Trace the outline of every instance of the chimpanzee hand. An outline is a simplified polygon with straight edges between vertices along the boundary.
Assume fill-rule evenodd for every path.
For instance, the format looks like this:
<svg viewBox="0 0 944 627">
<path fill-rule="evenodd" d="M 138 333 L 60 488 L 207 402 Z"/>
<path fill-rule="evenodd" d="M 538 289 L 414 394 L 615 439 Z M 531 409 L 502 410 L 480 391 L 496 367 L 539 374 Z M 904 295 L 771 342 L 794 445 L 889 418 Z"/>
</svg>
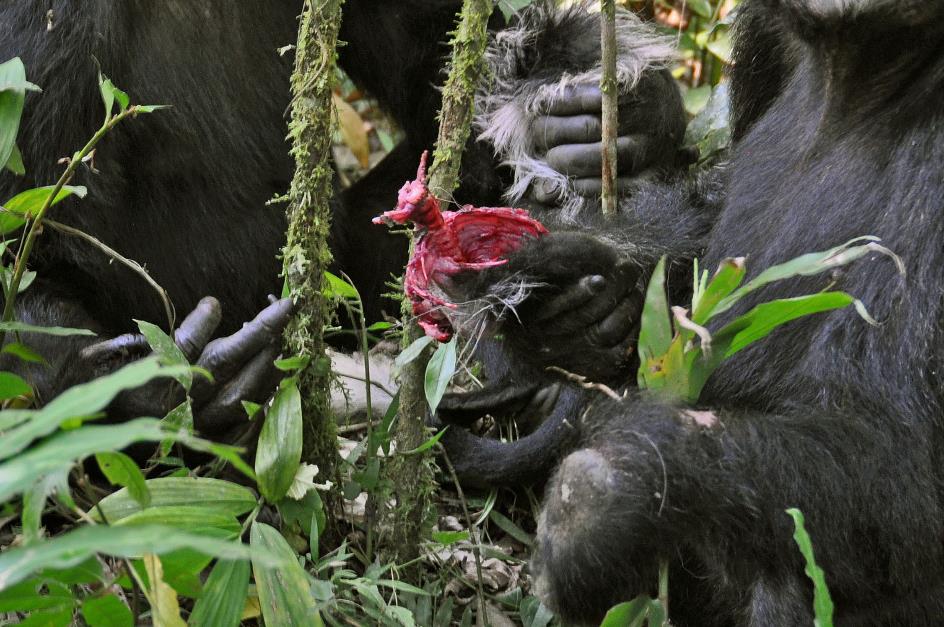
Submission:
<svg viewBox="0 0 944 627">
<path fill-rule="evenodd" d="M 271 304 L 233 335 L 210 341 L 221 320 L 221 305 L 215 298 L 205 297 L 181 324 L 175 335 L 177 345 L 192 363 L 209 371 L 213 376 L 213 382 L 200 375 L 195 376 L 191 393 L 195 417 L 195 427 L 201 434 L 223 440 L 229 440 L 243 430 L 239 427 L 248 420 L 240 401 L 264 402 L 274 390 L 281 375 L 273 364 L 279 353 L 281 333 L 290 319 L 293 307 L 289 299 L 277 300 L 270 296 Z M 157 381 L 119 396 L 110 412 L 121 416 L 161 416 L 183 400 L 183 391 L 178 385 Z M 150 349 L 144 337 L 138 334 L 127 334 L 89 346 L 82 353 L 82 360 L 97 370 L 103 364 L 113 364 L 146 355 Z"/>
<path fill-rule="evenodd" d="M 640 178 L 651 175 L 656 168 L 678 165 L 691 160 L 691 155 L 678 149 L 685 127 L 684 113 L 678 103 L 677 89 L 669 78 L 658 72 L 645 76 L 634 90 L 620 98 L 617 147 L 618 186 L 621 192 L 632 188 Z M 569 177 L 570 192 L 586 198 L 599 198 L 602 188 L 601 174 L 602 166 L 602 93 L 598 86 L 590 84 L 568 86 L 532 121 L 531 130 L 536 149 L 551 168 Z M 548 204 L 559 202 L 563 192 L 558 179 L 542 178 L 532 183 L 531 194 L 538 203 Z"/>
<path fill-rule="evenodd" d="M 544 366 L 556 366 L 600 382 L 624 380 L 621 372 L 629 363 L 644 297 L 640 277 L 640 268 L 630 260 L 621 257 L 615 249 L 596 238 L 582 233 L 554 233 L 529 243 L 511 256 L 507 264 L 482 273 L 484 281 L 522 280 L 531 290 L 529 296 L 506 319 L 503 330 L 506 342 L 512 342 L 515 350 Z"/>
</svg>

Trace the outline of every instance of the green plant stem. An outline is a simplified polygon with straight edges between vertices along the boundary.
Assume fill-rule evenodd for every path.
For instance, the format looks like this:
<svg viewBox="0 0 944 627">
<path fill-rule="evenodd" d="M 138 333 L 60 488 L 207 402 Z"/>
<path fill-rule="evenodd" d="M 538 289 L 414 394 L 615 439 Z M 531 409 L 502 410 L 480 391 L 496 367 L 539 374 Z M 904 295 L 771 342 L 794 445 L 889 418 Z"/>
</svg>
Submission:
<svg viewBox="0 0 944 627">
<path fill-rule="evenodd" d="M 129 117 L 133 117 L 137 112 L 137 108 L 133 106 L 115 116 L 106 119 L 106 121 L 81 150 L 76 153 L 69 162 L 66 169 L 55 184 L 39 212 L 34 216 L 15 260 L 13 276 L 7 290 L 2 317 L 2 322 L 9 322 L 13 320 L 15 302 L 35 241 L 42 229 L 43 220 L 54 200 L 73 177 L 76 170 L 83 160 L 95 147 L 100 140 L 118 124 Z M 0 330 L 0 347 L 4 342 L 6 333 Z"/>
<path fill-rule="evenodd" d="M 665 618 L 664 627 L 670 626 L 669 615 L 669 585 L 668 581 L 669 569 L 668 559 L 661 559 L 659 563 L 659 577 L 658 598 L 663 610 Z"/>
<path fill-rule="evenodd" d="M 616 187 L 617 171 L 617 150 L 616 145 L 618 125 L 618 85 L 616 75 L 616 60 L 617 52 L 615 20 L 615 0 L 601 0 L 601 50 L 602 72 L 601 84 L 602 100 L 602 194 L 601 196 L 603 215 L 615 215 L 617 211 L 617 191 Z"/>
</svg>

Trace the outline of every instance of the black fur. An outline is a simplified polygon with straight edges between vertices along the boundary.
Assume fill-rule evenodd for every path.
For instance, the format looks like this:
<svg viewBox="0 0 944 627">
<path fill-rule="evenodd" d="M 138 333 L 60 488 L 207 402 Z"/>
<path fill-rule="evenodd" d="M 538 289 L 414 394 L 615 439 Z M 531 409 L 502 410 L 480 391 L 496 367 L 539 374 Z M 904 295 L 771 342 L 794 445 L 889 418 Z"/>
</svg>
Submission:
<svg viewBox="0 0 944 627">
<path fill-rule="evenodd" d="M 761 301 L 813 292 L 832 286 L 859 297 L 882 326 L 871 327 L 850 309 L 803 319 L 736 355 L 710 379 L 701 401 L 718 419 L 714 427 L 700 427 L 677 407 L 650 401 L 631 390 L 623 401 L 600 399 L 586 412 L 569 416 L 584 430 L 579 450 L 566 458 L 548 486 L 533 566 L 539 594 L 568 621 L 593 624 L 614 604 L 655 589 L 658 559 L 672 561 L 671 611 L 676 625 L 810 625 L 812 592 L 785 508 L 801 508 L 833 597 L 838 625 L 936 625 L 944 616 L 944 442 L 941 382 L 944 232 L 944 12 L 941 3 L 877 0 L 746 0 L 739 20 L 733 77 L 735 148 L 722 172 L 727 196 L 716 216 L 707 205 L 692 207 L 689 219 L 714 221 L 701 243 L 702 267 L 713 268 L 724 257 L 747 255 L 751 274 L 806 252 L 827 249 L 859 235 L 877 235 L 906 261 L 906 278 L 886 258 L 864 259 L 836 273 L 771 285 L 740 305 L 732 316 Z M 624 213 L 665 211 L 679 225 L 680 205 L 653 197 L 686 198 L 657 187 L 623 204 Z M 676 293 L 690 284 L 690 270 L 673 283 Z M 640 248 L 615 242 L 632 257 Z M 604 228 L 609 241 L 617 223 Z M 686 259 L 687 242 L 675 258 Z M 632 244 L 636 232 L 621 233 Z"/>
</svg>

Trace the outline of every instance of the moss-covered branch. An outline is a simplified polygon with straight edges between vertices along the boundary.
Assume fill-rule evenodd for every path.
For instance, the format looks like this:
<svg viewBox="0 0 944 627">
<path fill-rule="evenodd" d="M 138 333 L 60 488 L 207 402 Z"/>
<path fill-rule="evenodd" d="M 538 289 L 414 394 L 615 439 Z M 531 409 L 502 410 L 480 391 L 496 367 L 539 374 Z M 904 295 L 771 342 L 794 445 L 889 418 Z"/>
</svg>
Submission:
<svg viewBox="0 0 944 627">
<path fill-rule="evenodd" d="M 331 259 L 328 244 L 330 225 L 333 172 L 331 163 L 332 119 L 331 97 L 336 55 L 336 46 L 343 0 L 308 0 L 303 7 L 291 86 L 293 97 L 289 130 L 296 170 L 289 192 L 287 241 L 283 253 L 284 270 L 289 291 L 297 307 L 296 315 L 285 332 L 284 343 L 286 354 L 310 357 L 310 365 L 299 375 L 299 386 L 303 401 L 304 429 L 303 460 L 320 465 L 322 476 L 333 479 L 337 451 L 336 428 L 329 401 L 330 362 L 325 353 L 322 331 L 331 313 L 331 303 L 322 295 L 323 275 Z"/>
<path fill-rule="evenodd" d="M 493 0 L 465 0 L 452 43 L 453 50 L 449 75 L 444 88 L 439 131 L 429 185 L 431 192 L 441 198 L 449 198 L 459 183 L 459 173 L 463 150 L 469 137 L 474 110 L 474 94 L 484 73 L 484 52 L 487 45 L 487 24 L 493 9 Z M 394 535 L 389 544 L 394 559 L 401 562 L 412 560 L 418 553 L 419 541 L 429 535 L 431 504 L 434 487 L 429 454 L 397 457 L 391 465 L 390 473 L 397 503 L 389 528 Z M 395 437 L 399 450 L 411 450 L 423 443 L 427 437 L 425 427 L 426 401 L 424 391 L 424 377 L 427 360 L 421 357 L 408 364 L 401 375 L 400 406 Z M 405 333 L 404 346 L 408 345 L 422 335 L 419 327 L 411 321 L 413 315 L 408 302 L 404 304 Z"/>
</svg>

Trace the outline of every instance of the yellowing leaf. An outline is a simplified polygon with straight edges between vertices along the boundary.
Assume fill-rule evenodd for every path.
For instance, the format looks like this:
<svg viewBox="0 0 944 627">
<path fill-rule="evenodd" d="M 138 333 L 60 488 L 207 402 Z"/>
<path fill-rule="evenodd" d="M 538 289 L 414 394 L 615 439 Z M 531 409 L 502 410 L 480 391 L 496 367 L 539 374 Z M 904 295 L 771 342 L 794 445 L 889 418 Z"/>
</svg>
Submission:
<svg viewBox="0 0 944 627">
<path fill-rule="evenodd" d="M 147 597 L 152 607 L 152 618 L 154 627 L 186 627 L 186 623 L 182 620 L 176 592 L 163 580 L 163 567 L 159 557 L 153 554 L 146 554 L 143 558 L 150 584 Z"/>
<path fill-rule="evenodd" d="M 341 97 L 336 94 L 332 94 L 333 103 L 337 112 L 340 131 L 344 142 L 352 152 L 362 167 L 368 168 L 370 152 L 368 137 L 363 121 L 355 109 Z"/>
</svg>

